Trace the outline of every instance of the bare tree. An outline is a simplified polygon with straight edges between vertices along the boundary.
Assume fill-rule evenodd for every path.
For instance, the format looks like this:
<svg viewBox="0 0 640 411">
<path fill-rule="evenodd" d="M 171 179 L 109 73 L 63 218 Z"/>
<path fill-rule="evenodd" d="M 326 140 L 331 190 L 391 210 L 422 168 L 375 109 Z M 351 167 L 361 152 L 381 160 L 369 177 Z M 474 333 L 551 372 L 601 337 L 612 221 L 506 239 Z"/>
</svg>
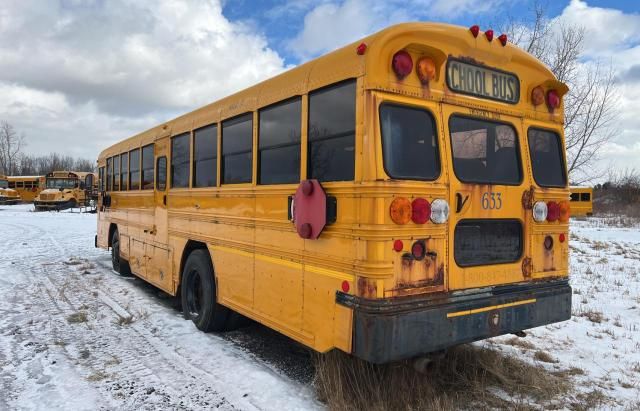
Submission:
<svg viewBox="0 0 640 411">
<path fill-rule="evenodd" d="M 3 121 L 0 124 L 0 172 L 7 175 L 11 175 L 17 172 L 18 161 L 21 155 L 21 151 L 25 144 L 24 140 L 24 136 L 18 134 L 10 123 Z"/>
<path fill-rule="evenodd" d="M 615 121 L 618 116 L 613 103 L 617 94 L 615 82 L 615 74 L 611 65 L 606 67 L 600 62 L 581 62 L 580 58 L 584 49 L 585 32 L 583 27 L 568 24 L 548 19 L 544 8 L 538 4 L 534 5 L 532 19 L 518 21 L 510 18 L 504 26 L 504 31 L 508 33 L 514 43 L 545 63 L 559 80 L 569 86 L 569 93 L 564 97 L 565 117 L 565 135 L 567 151 L 567 166 L 572 184 L 580 184 L 604 176 L 605 172 L 594 166 L 599 156 L 599 151 L 616 133 Z"/>
</svg>

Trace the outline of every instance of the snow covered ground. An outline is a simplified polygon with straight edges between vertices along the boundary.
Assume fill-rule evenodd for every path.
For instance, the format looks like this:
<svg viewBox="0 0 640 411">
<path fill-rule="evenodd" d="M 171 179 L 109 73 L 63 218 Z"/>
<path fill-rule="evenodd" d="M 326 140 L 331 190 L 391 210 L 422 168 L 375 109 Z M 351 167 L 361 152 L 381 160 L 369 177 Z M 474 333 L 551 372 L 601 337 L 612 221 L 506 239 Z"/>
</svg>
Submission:
<svg viewBox="0 0 640 411">
<path fill-rule="evenodd" d="M 95 215 L 64 212 L 56 213 L 32 213 L 32 206 L 0 206 L 0 400 L 0 409 L 233 409 L 321 409 L 310 383 L 313 372 L 308 352 L 289 340 L 260 326 L 221 335 L 201 333 L 174 308 L 168 296 L 134 278 L 121 278 L 111 271 L 109 253 L 93 247 Z M 598 408 L 633 409 L 640 406 L 640 228 L 611 228 L 606 221 L 595 219 L 572 221 L 571 233 L 573 304 L 574 317 L 570 321 L 529 331 L 526 339 L 505 336 L 479 343 L 510 353 L 556 372 L 562 372 L 576 383 L 575 402 Z"/>
</svg>

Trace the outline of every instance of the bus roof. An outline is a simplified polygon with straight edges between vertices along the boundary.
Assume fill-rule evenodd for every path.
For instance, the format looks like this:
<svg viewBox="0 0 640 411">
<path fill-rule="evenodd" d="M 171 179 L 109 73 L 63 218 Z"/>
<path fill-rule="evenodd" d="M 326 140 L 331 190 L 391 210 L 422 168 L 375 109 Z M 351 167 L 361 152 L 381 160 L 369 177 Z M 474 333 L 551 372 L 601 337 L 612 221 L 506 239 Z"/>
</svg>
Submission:
<svg viewBox="0 0 640 411">
<path fill-rule="evenodd" d="M 543 83 L 553 85 L 558 91 L 561 98 L 568 90 L 543 63 L 525 51 L 509 43 L 503 47 L 498 40 L 490 42 L 481 33 L 476 39 L 465 27 L 440 23 L 413 22 L 397 24 L 247 88 L 145 131 L 118 143 L 102 151 L 99 158 L 103 158 L 149 144 L 160 138 L 185 132 L 258 109 L 294 96 L 298 96 L 318 88 L 351 78 L 364 77 L 364 89 L 386 90 L 410 95 L 425 96 L 424 87 L 417 81 L 397 80 L 391 70 L 391 63 L 394 53 L 402 49 L 410 49 L 425 53 L 434 59 L 438 68 L 435 84 L 427 98 L 436 99 L 455 98 L 443 83 L 444 73 L 443 67 L 448 57 L 455 57 L 478 64 L 507 70 L 516 74 L 521 79 L 521 100 L 515 107 L 522 112 L 528 108 L 528 99 L 532 88 Z M 460 95 L 462 102 L 473 98 L 475 106 L 486 106 L 493 110 L 510 111 L 504 104 Z M 357 54 L 356 49 L 363 42 L 367 47 L 364 56 Z M 539 118 L 549 121 L 549 114 L 545 109 Z M 562 122 L 562 110 L 558 110 L 557 121 Z M 536 84 L 527 81 L 535 78 Z"/>
<path fill-rule="evenodd" d="M 91 174 L 95 175 L 95 173 L 89 172 L 66 171 L 54 171 L 52 172 L 47 174 L 46 177 L 49 178 L 74 178 L 82 179 L 86 178 L 87 175 Z"/>
<path fill-rule="evenodd" d="M 36 180 L 41 178 L 45 176 L 8 176 L 7 178 L 10 180 Z"/>
</svg>

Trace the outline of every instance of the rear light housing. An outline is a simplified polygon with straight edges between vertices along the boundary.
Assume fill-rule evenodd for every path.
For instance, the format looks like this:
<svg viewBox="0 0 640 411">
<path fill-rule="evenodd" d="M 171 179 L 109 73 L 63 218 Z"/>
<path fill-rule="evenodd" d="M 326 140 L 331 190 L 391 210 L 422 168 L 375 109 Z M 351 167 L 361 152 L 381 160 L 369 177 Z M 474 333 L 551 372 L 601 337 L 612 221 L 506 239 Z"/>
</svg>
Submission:
<svg viewBox="0 0 640 411">
<path fill-rule="evenodd" d="M 546 203 L 542 201 L 539 201 L 534 204 L 533 209 L 533 217 L 536 222 L 542 222 L 546 221 L 548 213 L 548 208 Z"/>
<path fill-rule="evenodd" d="M 412 246 L 412 250 L 411 252 L 413 256 L 416 260 L 423 260 L 426 254 L 426 246 L 424 242 L 422 241 L 416 241 Z"/>
<path fill-rule="evenodd" d="M 489 42 L 492 42 L 494 34 L 494 31 L 491 29 L 487 30 L 484 32 L 485 36 Z"/>
<path fill-rule="evenodd" d="M 400 225 L 407 224 L 411 219 L 412 211 L 412 207 L 411 203 L 407 198 L 401 197 L 396 197 L 392 202 L 390 208 L 390 214 L 391 220 L 395 223 Z"/>
<path fill-rule="evenodd" d="M 430 220 L 431 214 L 431 205 L 426 199 L 422 198 L 417 198 L 412 201 L 412 211 L 411 218 L 414 223 L 419 224 L 424 224 Z"/>
<path fill-rule="evenodd" d="M 435 199 L 431 204 L 431 221 L 436 224 L 442 224 L 448 221 L 450 211 L 449 204 L 443 199 Z"/>
<path fill-rule="evenodd" d="M 413 61 L 410 54 L 405 50 L 400 50 L 394 54 L 392 61 L 392 68 L 398 79 L 401 80 L 411 73 L 413 69 Z"/>
<path fill-rule="evenodd" d="M 473 38 L 477 38 L 478 34 L 479 34 L 480 28 L 478 25 L 474 25 L 469 28 L 469 29 L 472 34 L 475 37 Z"/>
<path fill-rule="evenodd" d="M 503 33 L 498 38 L 503 47 L 507 45 L 508 39 L 507 35 Z"/>
<path fill-rule="evenodd" d="M 548 212 L 547 215 L 547 221 L 552 222 L 553 222 L 557 221 L 560 217 L 560 207 L 558 203 L 554 201 L 551 201 L 547 203 Z"/>
</svg>

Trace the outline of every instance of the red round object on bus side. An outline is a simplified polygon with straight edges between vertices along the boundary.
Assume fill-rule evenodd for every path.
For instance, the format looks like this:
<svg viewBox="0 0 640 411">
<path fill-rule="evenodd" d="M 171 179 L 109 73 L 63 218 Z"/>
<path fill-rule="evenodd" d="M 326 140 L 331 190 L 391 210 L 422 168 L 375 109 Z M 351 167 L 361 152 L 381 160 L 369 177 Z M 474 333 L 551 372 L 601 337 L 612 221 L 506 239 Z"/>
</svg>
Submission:
<svg viewBox="0 0 640 411">
<path fill-rule="evenodd" d="M 566 241 L 566 237 L 564 233 L 561 233 L 559 236 L 559 240 L 562 244 L 563 243 Z"/>
<path fill-rule="evenodd" d="M 397 252 L 401 252 L 403 249 L 404 248 L 403 241 L 398 239 L 394 241 L 393 249 Z"/>
<path fill-rule="evenodd" d="M 344 280 L 341 285 L 342 290 L 344 293 L 348 293 L 350 289 L 350 286 L 348 281 Z"/>
<path fill-rule="evenodd" d="M 469 28 L 469 29 L 472 34 L 476 39 L 479 33 L 480 29 L 480 27 L 478 25 L 474 25 Z"/>
<path fill-rule="evenodd" d="M 431 214 L 431 206 L 427 199 L 421 198 L 417 198 L 412 201 L 412 221 L 417 224 L 423 224 L 429 221 Z"/>
<path fill-rule="evenodd" d="M 413 62 L 411 56 L 408 52 L 404 50 L 400 50 L 394 54 L 392 61 L 392 68 L 399 80 L 403 79 L 412 72 L 413 68 Z"/>
<path fill-rule="evenodd" d="M 491 29 L 485 31 L 485 35 L 488 41 L 491 42 L 493 39 L 494 33 L 495 32 Z"/>
<path fill-rule="evenodd" d="M 554 201 L 551 201 L 547 203 L 548 212 L 547 215 L 547 221 L 552 222 L 556 221 L 559 219 L 560 215 L 560 207 L 558 203 Z"/>
<path fill-rule="evenodd" d="M 356 49 L 358 55 L 364 55 L 367 49 L 367 44 L 363 42 L 357 47 L 357 51 Z"/>
</svg>

